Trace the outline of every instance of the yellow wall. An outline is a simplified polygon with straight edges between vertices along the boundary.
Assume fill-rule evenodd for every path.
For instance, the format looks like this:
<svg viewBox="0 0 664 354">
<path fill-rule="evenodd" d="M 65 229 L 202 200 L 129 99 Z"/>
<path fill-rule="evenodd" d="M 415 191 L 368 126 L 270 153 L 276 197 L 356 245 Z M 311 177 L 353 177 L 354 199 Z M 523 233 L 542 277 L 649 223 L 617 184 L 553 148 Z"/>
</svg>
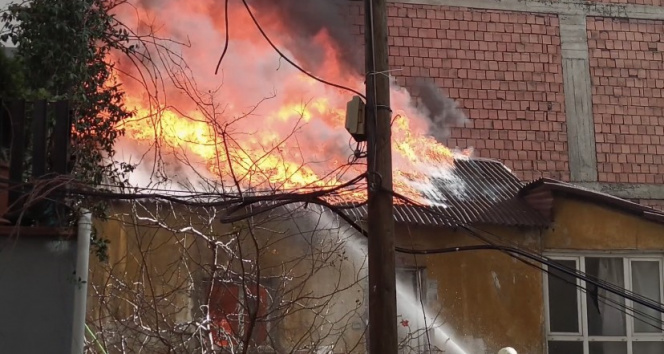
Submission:
<svg viewBox="0 0 664 354">
<path fill-rule="evenodd" d="M 545 353 L 542 272 L 498 251 L 488 250 L 420 256 L 398 254 L 397 264 L 425 267 L 427 280 L 437 283 L 437 299 L 432 299 L 426 306 L 441 317 L 447 326 L 454 330 L 453 337 L 471 353 L 496 353 L 501 347 L 512 346 L 520 353 L 532 354 Z M 267 273 L 278 274 L 286 271 L 297 280 L 289 289 L 300 289 L 307 294 L 329 293 L 338 288 L 348 287 L 341 295 L 329 299 L 325 318 L 303 311 L 283 321 L 280 328 L 287 347 L 302 339 L 302 329 L 316 327 L 316 331 L 306 334 L 308 339 L 325 341 L 323 336 L 334 331 L 341 332 L 333 338 L 341 346 L 363 353 L 361 319 L 364 291 L 358 279 L 357 265 L 348 264 L 343 253 L 341 257 L 322 260 L 331 264 L 319 269 L 313 276 L 307 273 L 313 260 L 304 261 L 303 255 L 311 253 L 311 239 L 300 237 L 315 225 L 307 222 L 279 219 L 261 225 L 259 238 L 262 251 L 260 258 Z M 92 323 L 100 323 L 109 316 L 128 315 L 132 310 L 130 301 L 114 298 L 105 285 L 117 278 L 129 284 L 138 279 L 145 282 L 148 273 L 155 294 L 162 295 L 181 288 L 192 268 L 211 255 L 203 242 L 189 232 L 172 232 L 148 226 L 134 227 L 130 224 L 111 221 L 97 224 L 103 235 L 111 240 L 109 252 L 111 259 L 107 264 L 91 263 L 91 286 L 88 317 Z M 477 227 L 489 232 L 502 242 L 540 253 L 544 251 L 630 250 L 659 251 L 664 250 L 664 226 L 644 219 L 590 203 L 557 197 L 554 206 L 554 223 L 551 228 L 543 230 L 482 226 Z M 443 228 L 397 225 L 397 244 L 404 248 L 426 249 L 481 244 L 477 239 L 462 232 Z M 164 303 L 164 322 L 187 319 L 195 308 L 190 292 L 172 294 L 179 304 L 174 308 Z M 219 225 L 218 234 L 231 232 L 230 227 Z M 322 231 L 330 239 L 335 239 L 335 230 Z M 136 288 L 126 289 L 126 294 L 135 296 Z M 171 225 L 183 221 L 181 216 L 170 221 Z M 125 218 L 132 214 L 127 210 L 121 210 Z M 330 322 L 344 324 L 332 329 Z M 321 246 L 332 250 L 334 245 Z M 338 281 L 342 278 L 352 278 L 348 281 Z"/>
<path fill-rule="evenodd" d="M 426 266 L 428 281 L 437 280 L 438 304 L 430 305 L 433 312 L 439 312 L 441 317 L 455 332 L 452 338 L 464 344 L 469 353 L 475 353 L 485 349 L 489 353 L 496 353 L 501 347 L 512 346 L 520 353 L 542 353 L 542 324 L 543 313 L 541 304 L 542 280 L 540 272 L 517 261 L 499 251 L 483 250 L 423 256 L 418 262 Z M 428 248 L 441 248 L 480 244 L 478 240 L 462 232 L 455 232 L 448 229 L 400 226 L 398 234 L 402 237 L 398 243 L 401 247 Z M 538 250 L 538 232 L 509 228 L 485 227 L 480 228 L 504 239 L 528 247 L 534 251 Z M 413 246 L 407 236 L 419 235 Z"/>
<path fill-rule="evenodd" d="M 542 240 L 544 248 L 548 250 L 656 250 L 661 251 L 664 247 L 664 225 L 646 220 L 640 217 L 590 203 L 572 199 L 557 198 L 554 205 L 555 221 L 552 227 L 544 232 Z"/>
<path fill-rule="evenodd" d="M 545 334 L 542 289 L 542 272 L 500 252 L 487 250 L 424 256 L 418 257 L 416 262 L 426 266 L 428 279 L 438 282 L 438 304 L 430 305 L 455 329 L 457 338 L 465 338 L 480 345 L 469 344 L 468 348 L 480 348 L 482 343 L 488 353 L 494 353 L 504 346 L 512 346 L 520 353 L 545 353 Z M 664 248 L 664 225 L 613 209 L 574 199 L 556 197 L 554 205 L 554 222 L 551 227 L 543 230 L 532 230 L 479 226 L 483 230 L 488 231 L 503 243 L 537 252 L 622 251 L 662 252 Z M 399 225 L 398 230 L 399 246 L 420 249 L 482 244 L 477 239 L 465 233 L 448 229 Z M 414 256 L 398 255 L 403 264 Z"/>
<path fill-rule="evenodd" d="M 304 218 L 293 220 L 290 214 L 283 216 L 274 213 L 268 217 L 252 219 L 252 231 L 242 227 L 242 221 L 233 226 L 221 224 L 217 215 L 210 224 L 208 215 L 198 215 L 184 208 L 173 210 L 161 210 L 155 218 L 149 215 L 155 211 L 131 210 L 128 205 L 119 204 L 111 211 L 111 221 L 94 222 L 99 236 L 109 240 L 108 262 L 100 262 L 93 256 L 91 260 L 88 311 L 88 322 L 98 330 L 103 327 L 108 329 L 131 322 L 132 315 L 139 314 L 145 325 L 155 329 L 157 325 L 165 329 L 173 328 L 175 324 L 189 321 L 197 316 L 204 290 L 201 281 L 211 276 L 212 253 L 203 237 L 190 230 L 192 225 L 211 239 L 234 247 L 231 241 L 236 237 L 241 238 L 243 258 L 251 261 L 241 266 L 237 258 L 231 259 L 228 252 L 219 251 L 217 264 L 230 267 L 235 272 L 247 277 L 255 277 L 259 269 L 261 277 L 276 276 L 284 296 L 280 312 L 289 312 L 279 319 L 277 348 L 289 348 L 333 344 L 350 352 L 362 352 L 364 347 L 361 343 L 363 330 L 352 330 L 353 324 L 361 323 L 363 297 L 356 265 L 349 263 L 336 240 L 345 236 L 337 224 L 327 225 L 317 218 Z M 146 352 L 165 352 L 160 339 L 154 338 Z M 141 330 L 131 325 L 119 331 L 132 338 Z M 155 219 L 175 230 L 169 230 L 142 219 L 147 217 Z M 111 348 L 120 338 L 106 338 Z M 166 341 L 178 341 L 176 337 Z"/>
</svg>

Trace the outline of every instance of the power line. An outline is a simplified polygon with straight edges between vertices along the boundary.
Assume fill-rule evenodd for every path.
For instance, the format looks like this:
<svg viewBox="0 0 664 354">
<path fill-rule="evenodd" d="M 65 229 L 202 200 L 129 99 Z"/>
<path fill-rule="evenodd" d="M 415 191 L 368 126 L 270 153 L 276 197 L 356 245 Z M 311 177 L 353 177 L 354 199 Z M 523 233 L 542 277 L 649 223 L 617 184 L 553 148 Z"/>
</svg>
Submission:
<svg viewBox="0 0 664 354">
<path fill-rule="evenodd" d="M 366 100 L 366 96 L 358 91 L 348 87 L 328 81 L 311 74 L 285 55 L 271 40 L 257 20 L 250 8 L 246 0 L 242 0 L 243 3 L 247 11 L 255 25 L 265 39 L 276 52 L 285 60 L 294 67 L 304 74 L 317 81 L 330 86 L 351 92 L 361 97 Z"/>
<path fill-rule="evenodd" d="M 549 269 L 530 262 L 523 259 L 519 254 L 527 255 L 527 252 L 508 246 L 502 246 L 490 244 L 484 245 L 460 246 L 434 249 L 418 250 L 411 248 L 396 247 L 397 251 L 405 254 L 420 255 L 442 254 L 486 250 L 495 250 L 504 252 L 509 256 L 518 260 L 525 264 L 569 283 L 567 279 Z M 655 328 L 664 330 L 664 328 L 656 326 L 637 317 L 635 314 L 639 314 L 643 317 L 649 318 L 661 323 L 661 319 L 652 316 L 643 312 L 619 303 L 605 296 L 597 296 L 602 298 L 601 300 L 609 306 L 619 311 L 643 322 Z M 342 212 L 331 208 L 331 210 L 345 221 L 354 229 L 367 238 L 369 234 L 359 225 L 349 217 Z M 594 282 L 589 278 L 575 273 L 566 273 L 574 277 L 595 285 L 601 288 L 605 287 Z M 552 262 L 542 259 L 533 259 L 542 264 L 552 266 Z M 587 292 L 587 288 L 575 282 L 572 284 L 583 292 Z M 664 313 L 662 309 L 658 309 L 647 306 L 661 313 Z M 628 297 L 621 294 L 616 294 L 624 298 Z M 422 307 L 424 311 L 424 304 L 421 303 Z M 561 264 L 557 266 L 563 267 Z M 610 292 L 610 290 L 604 289 Z"/>
<path fill-rule="evenodd" d="M 244 207 L 258 203 L 266 203 L 271 204 L 267 208 L 258 210 L 249 215 L 241 215 L 237 218 L 242 219 L 293 203 L 316 204 L 326 207 L 331 210 L 361 234 L 368 237 L 367 232 L 346 214 L 341 210 L 355 208 L 357 204 L 342 206 L 334 205 L 322 199 L 347 187 L 355 185 L 367 175 L 362 174 L 344 184 L 332 188 L 305 193 L 286 193 L 238 197 L 234 195 L 226 195 L 211 193 L 192 194 L 191 198 L 210 197 L 214 196 L 225 200 L 208 202 L 192 201 L 170 195 L 150 193 L 124 193 L 102 192 L 88 189 L 66 188 L 65 194 L 75 194 L 112 200 L 129 200 L 152 199 L 162 200 L 185 205 L 202 207 L 233 206 L 236 211 Z M 567 267 L 536 253 L 513 246 L 499 245 L 485 237 L 482 233 L 497 237 L 489 232 L 466 225 L 456 223 L 459 227 L 487 244 L 470 246 L 418 250 L 399 247 L 394 248 L 399 252 L 416 255 L 438 254 L 478 250 L 497 250 L 533 266 L 528 260 L 543 264 L 562 273 L 584 281 L 597 287 L 660 313 L 664 313 L 664 305 L 658 302 L 611 283 L 598 279 L 594 279 L 581 271 Z M 423 206 L 396 192 L 391 192 L 394 196 L 414 206 Z M 450 217 L 441 213 L 424 207 L 423 210 L 440 218 L 450 219 Z M 49 194 L 59 194 L 64 192 L 60 190 Z"/>
<path fill-rule="evenodd" d="M 225 34 L 225 41 L 223 50 L 221 55 L 216 66 L 215 72 L 215 76 L 217 74 L 221 64 L 226 54 L 229 44 L 229 15 L 228 17 L 229 0 L 225 0 L 224 9 Z"/>
<path fill-rule="evenodd" d="M 658 302 L 625 289 L 609 282 L 603 281 L 599 279 L 593 279 L 586 274 L 574 269 L 569 268 L 551 260 L 547 257 L 538 254 L 515 246 L 498 245 L 487 238 L 481 235 L 481 233 L 497 236 L 485 231 L 463 224 L 457 222 L 458 226 L 471 235 L 476 237 L 482 241 L 511 256 L 517 255 L 525 257 L 536 262 L 544 264 L 564 273 L 576 277 L 619 296 L 623 297 L 664 314 L 664 304 Z M 422 205 L 415 202 L 411 199 L 396 192 L 391 192 L 394 196 L 414 206 L 422 207 Z M 434 210 L 427 208 L 422 208 L 425 212 L 448 219 L 450 219 L 450 217 Z M 423 254 L 437 253 L 436 250 L 424 250 L 429 253 L 420 253 Z"/>
<path fill-rule="evenodd" d="M 485 245 L 479 245 L 431 249 L 415 250 L 397 246 L 395 247 L 396 251 L 407 254 L 419 254 L 424 255 L 450 253 L 466 251 L 487 250 L 497 250 L 519 260 L 518 256 L 522 256 L 532 261 L 546 265 L 563 273 L 585 281 L 609 292 L 632 301 L 646 307 L 664 314 L 664 305 L 655 301 L 633 293 L 628 290 L 600 280 L 591 278 L 586 275 L 580 274 L 574 269 L 569 268 L 538 254 L 512 246 L 507 246 L 490 243 Z M 345 221 L 353 228 L 368 238 L 368 232 L 347 215 L 332 205 L 328 205 L 328 208 Z M 477 233 L 472 227 L 465 225 L 458 225 L 463 229 L 472 235 L 477 237 Z M 437 215 L 447 217 L 441 214 Z"/>
<path fill-rule="evenodd" d="M 367 232 L 341 210 L 355 208 L 357 204 L 345 206 L 336 206 L 322 199 L 327 196 L 355 184 L 367 175 L 362 174 L 344 184 L 332 188 L 305 193 L 287 193 L 251 196 L 223 196 L 218 194 L 214 196 L 230 198 L 227 200 L 205 202 L 191 201 L 169 195 L 149 193 L 142 194 L 136 193 L 123 193 L 103 192 L 80 189 L 68 189 L 67 193 L 116 200 L 158 199 L 191 206 L 208 207 L 222 206 L 231 207 L 236 211 L 250 205 L 258 203 L 270 203 L 271 205 L 253 212 L 252 215 L 240 215 L 236 217 L 240 219 L 252 216 L 293 203 L 309 203 L 321 205 L 333 211 L 351 226 L 363 235 L 368 237 Z M 458 226 L 487 244 L 483 245 L 437 249 L 414 250 L 396 246 L 397 251 L 408 254 L 434 254 L 473 250 L 498 250 L 518 259 L 521 256 L 533 261 L 549 266 L 563 273 L 579 279 L 658 312 L 664 313 L 664 305 L 611 283 L 597 279 L 593 279 L 586 274 L 575 269 L 569 268 L 533 252 L 512 246 L 499 245 L 485 237 L 481 233 L 497 236 L 486 231 L 460 224 Z M 396 192 L 391 192 L 394 196 L 414 206 L 422 207 L 422 205 Z M 422 208 L 427 212 L 439 217 L 450 219 L 450 217 L 436 211 Z"/>
</svg>

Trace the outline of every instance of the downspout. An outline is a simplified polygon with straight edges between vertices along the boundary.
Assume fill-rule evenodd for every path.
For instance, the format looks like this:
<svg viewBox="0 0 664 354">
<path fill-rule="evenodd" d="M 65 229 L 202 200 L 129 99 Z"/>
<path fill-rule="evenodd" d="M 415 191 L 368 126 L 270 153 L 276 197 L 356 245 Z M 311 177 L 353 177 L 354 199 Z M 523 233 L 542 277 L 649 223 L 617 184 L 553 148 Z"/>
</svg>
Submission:
<svg viewBox="0 0 664 354">
<path fill-rule="evenodd" d="M 71 354 L 83 354 L 84 350 L 85 337 L 87 296 L 90 242 L 92 227 L 92 220 L 91 213 L 86 210 L 82 210 L 78 221 L 77 244 L 76 277 L 77 275 L 74 297 L 73 322 L 73 327 L 71 349 Z"/>
</svg>

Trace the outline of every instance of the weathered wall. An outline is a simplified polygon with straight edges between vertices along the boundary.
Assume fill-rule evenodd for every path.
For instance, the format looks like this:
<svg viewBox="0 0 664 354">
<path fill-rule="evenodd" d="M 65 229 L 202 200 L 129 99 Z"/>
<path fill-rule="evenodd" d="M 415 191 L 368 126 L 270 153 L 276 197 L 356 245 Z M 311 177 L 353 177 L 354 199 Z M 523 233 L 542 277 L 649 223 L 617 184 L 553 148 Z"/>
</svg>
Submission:
<svg viewBox="0 0 664 354">
<path fill-rule="evenodd" d="M 483 348 L 492 354 L 504 346 L 513 346 L 520 353 L 543 353 L 545 340 L 542 286 L 542 272 L 498 251 L 487 250 L 420 256 L 399 255 L 401 262 L 414 262 L 427 268 L 427 276 L 438 284 L 438 303 L 429 304 L 454 331 L 453 338 L 466 345 L 474 353 Z M 531 231 L 514 228 L 479 227 L 506 243 L 537 252 L 548 251 L 611 251 L 633 250 L 661 252 L 664 247 L 664 226 L 627 213 L 574 199 L 557 197 L 554 206 L 554 225 L 542 231 Z M 476 238 L 463 233 L 440 229 L 400 225 L 398 229 L 399 245 L 406 248 L 429 249 L 481 244 Z"/>
<path fill-rule="evenodd" d="M 435 311 L 440 311 L 440 316 L 454 332 L 452 338 L 457 340 L 470 353 L 494 353 L 505 346 L 512 346 L 520 353 L 543 353 L 543 335 L 542 281 L 541 272 L 518 261 L 498 251 L 486 250 L 421 256 L 418 263 L 426 266 L 428 278 L 438 283 L 438 303 L 429 305 Z M 399 238 L 398 243 L 401 247 L 428 249 L 480 244 L 477 239 L 461 232 L 454 232 L 446 229 L 399 226 L 398 231 Z M 480 227 L 484 230 L 534 251 L 539 251 L 539 241 L 538 232 L 510 228 Z"/>
<path fill-rule="evenodd" d="M 102 263 L 92 259 L 89 293 L 88 321 L 97 328 L 117 329 L 129 338 L 129 345 L 137 346 L 143 338 L 139 333 L 143 330 L 135 325 L 136 317 L 153 330 L 160 326 L 167 341 L 177 343 L 183 339 L 173 335 L 175 326 L 201 317 L 207 297 L 207 288 L 204 281 L 212 276 L 213 262 L 212 252 L 202 234 L 223 245 L 216 257 L 219 267 L 227 266 L 245 279 L 255 279 L 260 274 L 261 279 L 273 278 L 270 286 L 278 287 L 279 303 L 269 316 L 278 318 L 269 331 L 279 352 L 312 345 L 321 346 L 334 344 L 339 349 L 349 352 L 363 352 L 364 310 L 360 267 L 365 263 L 357 264 L 339 241 L 347 237 L 346 230 L 325 214 L 309 213 L 296 219 L 288 212 L 280 211 L 252 219 L 254 227 L 250 233 L 240 222 L 232 226 L 223 224 L 214 216 L 198 214 L 183 209 L 170 212 L 164 210 L 149 217 L 145 211 L 128 209 L 125 204 L 114 209 L 112 220 L 95 224 L 99 235 L 110 240 L 108 261 Z M 164 352 L 164 344 L 154 336 L 146 352 Z M 106 335 L 109 346 L 118 345 L 120 338 Z M 161 225 L 168 225 L 169 230 L 147 221 L 146 216 L 159 221 Z M 236 247 L 236 238 L 241 240 L 242 248 Z M 240 264 L 239 257 L 250 261 Z M 191 227 L 203 232 L 198 235 Z"/>
<path fill-rule="evenodd" d="M 403 267 L 425 267 L 427 283 L 437 286 L 425 305 L 431 314 L 443 320 L 444 328 L 456 343 L 466 348 L 469 353 L 494 353 L 502 347 L 511 346 L 524 353 L 535 354 L 544 352 L 544 322 L 542 288 L 542 272 L 499 251 L 487 250 L 417 256 L 398 254 L 398 263 Z M 280 323 L 277 330 L 283 347 L 288 348 L 304 337 L 319 341 L 319 345 L 336 344 L 336 349 L 364 353 L 362 340 L 365 296 L 361 270 L 364 259 L 362 239 L 354 239 L 348 247 L 338 247 L 349 234 L 332 219 L 314 214 L 291 220 L 279 218 L 263 223 L 255 219 L 262 231 L 256 235 L 262 250 L 260 261 L 264 272 L 290 278 L 286 291 L 304 296 L 300 304 L 316 305 L 321 298 L 327 302 L 318 314 L 301 308 Z M 195 291 L 176 291 L 189 281 L 188 274 L 196 274 L 195 267 L 204 267 L 206 251 L 196 242 L 182 242 L 185 233 L 175 233 L 146 226 L 133 229 L 127 224 L 122 232 L 119 224 L 108 223 L 100 225 L 104 235 L 112 238 L 109 264 L 91 266 L 91 287 L 98 291 L 90 291 L 90 323 L 97 324 L 107 320 L 101 315 L 130 314 L 134 306 L 142 301 L 136 294 L 137 287 L 149 277 L 157 295 L 163 295 L 157 307 L 167 324 L 187 320 L 196 314 Z M 664 246 L 664 226 L 618 211 L 582 201 L 557 197 L 554 206 L 554 223 L 551 228 L 541 231 L 513 228 L 478 226 L 503 242 L 536 252 L 588 250 L 662 250 Z M 397 244 L 404 248 L 429 249 L 481 244 L 476 238 L 462 232 L 441 228 L 397 225 Z M 124 289 L 130 300 L 112 297 L 122 293 L 110 293 L 108 273 L 120 277 L 135 288 Z"/>
<path fill-rule="evenodd" d="M 555 221 L 554 225 L 543 233 L 542 242 L 544 250 L 648 250 L 660 252 L 664 247 L 664 225 L 645 220 L 639 217 L 578 200 L 557 198 L 554 205 Z"/>
</svg>

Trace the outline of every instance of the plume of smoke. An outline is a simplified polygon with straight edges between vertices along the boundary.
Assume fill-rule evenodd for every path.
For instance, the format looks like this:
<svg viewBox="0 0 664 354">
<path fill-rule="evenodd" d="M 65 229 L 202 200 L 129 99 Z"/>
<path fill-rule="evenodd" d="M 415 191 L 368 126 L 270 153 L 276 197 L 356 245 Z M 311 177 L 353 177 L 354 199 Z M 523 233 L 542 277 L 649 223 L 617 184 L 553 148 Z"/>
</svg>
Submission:
<svg viewBox="0 0 664 354">
<path fill-rule="evenodd" d="M 257 10 L 257 16 L 273 16 L 279 19 L 288 30 L 284 35 L 289 36 L 288 48 L 296 57 L 297 61 L 304 64 L 307 69 L 316 70 L 318 64 L 322 63 L 325 54 L 313 39 L 325 30 L 335 46 L 338 61 L 344 64 L 345 69 L 355 74 L 363 74 L 362 49 L 356 45 L 356 38 L 351 31 L 352 27 L 348 20 L 347 12 L 348 0 L 251 0 L 250 5 Z"/>
<path fill-rule="evenodd" d="M 468 121 L 467 117 L 459 107 L 456 101 L 448 97 L 432 80 L 421 78 L 416 80 L 415 87 L 419 94 L 418 102 L 419 106 L 430 120 L 430 134 L 438 141 L 442 143 L 448 138 L 452 127 L 462 125 Z"/>
</svg>

